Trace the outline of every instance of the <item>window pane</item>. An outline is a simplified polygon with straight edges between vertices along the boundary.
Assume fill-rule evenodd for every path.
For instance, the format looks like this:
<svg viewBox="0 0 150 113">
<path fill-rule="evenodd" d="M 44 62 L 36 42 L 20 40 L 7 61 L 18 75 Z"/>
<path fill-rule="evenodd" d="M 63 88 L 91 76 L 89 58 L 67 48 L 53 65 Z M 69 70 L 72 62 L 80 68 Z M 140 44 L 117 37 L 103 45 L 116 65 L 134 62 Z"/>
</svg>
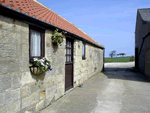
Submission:
<svg viewBox="0 0 150 113">
<path fill-rule="evenodd" d="M 67 62 L 69 62 L 69 56 L 67 56 Z"/>
<path fill-rule="evenodd" d="M 66 44 L 68 48 L 69 46 L 69 41 L 66 41 Z"/>
<path fill-rule="evenodd" d="M 69 42 L 69 47 L 71 47 L 71 42 Z"/>
<path fill-rule="evenodd" d="M 41 56 L 41 37 L 39 32 L 32 30 L 31 31 L 31 56 Z"/>
<path fill-rule="evenodd" d="M 67 49 L 67 54 L 69 54 L 69 49 Z"/>
<path fill-rule="evenodd" d="M 71 56 L 69 56 L 69 61 L 73 61 L 71 59 Z"/>
<path fill-rule="evenodd" d="M 71 54 L 71 49 L 69 49 L 69 54 Z"/>
<path fill-rule="evenodd" d="M 85 44 L 83 44 L 83 47 L 82 50 L 83 48 L 82 53 L 83 57 L 85 54 Z"/>
</svg>

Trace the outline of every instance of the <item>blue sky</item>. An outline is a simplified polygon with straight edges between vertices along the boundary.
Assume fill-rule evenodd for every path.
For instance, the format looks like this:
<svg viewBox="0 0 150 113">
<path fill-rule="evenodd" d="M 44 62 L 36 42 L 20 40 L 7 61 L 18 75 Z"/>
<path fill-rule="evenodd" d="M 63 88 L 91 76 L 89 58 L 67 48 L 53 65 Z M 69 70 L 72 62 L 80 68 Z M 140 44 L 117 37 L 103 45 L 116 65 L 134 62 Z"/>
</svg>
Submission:
<svg viewBox="0 0 150 113">
<path fill-rule="evenodd" d="M 113 50 L 116 50 L 116 53 L 125 53 L 127 57 L 128 56 L 134 55 L 135 38 L 134 37 L 136 18 L 137 8 L 150 8 L 149 3 L 150 5 L 150 1 L 146 0 L 64 0 L 66 1 L 60 0 L 37 0 L 52 10 L 72 23 L 82 30 L 99 43 L 105 46 L 105 57 L 109 57 L 109 53 Z"/>
</svg>

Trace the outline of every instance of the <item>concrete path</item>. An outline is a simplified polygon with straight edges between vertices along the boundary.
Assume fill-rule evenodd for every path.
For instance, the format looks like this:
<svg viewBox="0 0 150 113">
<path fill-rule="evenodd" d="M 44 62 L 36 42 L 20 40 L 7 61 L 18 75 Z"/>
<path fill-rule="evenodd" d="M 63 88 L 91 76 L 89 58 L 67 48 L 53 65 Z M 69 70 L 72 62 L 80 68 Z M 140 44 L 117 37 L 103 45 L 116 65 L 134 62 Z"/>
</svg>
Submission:
<svg viewBox="0 0 150 113">
<path fill-rule="evenodd" d="M 73 90 L 45 109 L 39 112 L 42 113 L 150 113 L 150 79 L 147 77 L 137 72 L 136 73 L 131 71 L 130 68 L 134 67 L 134 62 L 130 62 L 132 63 L 105 63 L 105 71 L 102 73 L 98 73 L 83 83 L 83 88 L 78 87 Z"/>
</svg>

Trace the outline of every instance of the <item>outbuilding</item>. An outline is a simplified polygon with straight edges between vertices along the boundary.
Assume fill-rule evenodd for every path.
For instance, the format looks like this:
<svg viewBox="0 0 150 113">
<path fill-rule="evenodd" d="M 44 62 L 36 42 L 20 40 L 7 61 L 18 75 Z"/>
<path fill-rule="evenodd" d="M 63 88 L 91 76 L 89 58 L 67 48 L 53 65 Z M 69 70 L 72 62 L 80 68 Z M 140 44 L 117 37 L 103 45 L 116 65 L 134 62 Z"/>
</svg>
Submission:
<svg viewBox="0 0 150 113">
<path fill-rule="evenodd" d="M 141 9 L 138 9 L 137 12 L 136 22 L 135 35 L 135 65 L 136 69 L 137 69 L 142 73 L 146 75 L 150 76 L 150 8 L 145 8 Z"/>
</svg>

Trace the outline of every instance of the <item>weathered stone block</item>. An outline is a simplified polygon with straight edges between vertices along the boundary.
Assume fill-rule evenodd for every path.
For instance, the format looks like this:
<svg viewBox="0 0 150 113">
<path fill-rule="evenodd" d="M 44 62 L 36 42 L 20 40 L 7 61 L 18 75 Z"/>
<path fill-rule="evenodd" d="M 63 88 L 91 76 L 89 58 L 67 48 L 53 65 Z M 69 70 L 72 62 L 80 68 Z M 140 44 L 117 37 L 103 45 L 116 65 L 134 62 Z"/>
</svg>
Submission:
<svg viewBox="0 0 150 113">
<path fill-rule="evenodd" d="M 5 103 L 4 97 L 4 93 L 0 93 L 0 106 L 3 106 Z"/>
<path fill-rule="evenodd" d="M 76 69 L 80 69 L 82 67 L 81 63 L 76 63 L 76 65 L 74 65 L 75 70 Z"/>
<path fill-rule="evenodd" d="M 10 88 L 11 86 L 11 77 L 2 75 L 0 75 L 0 92 L 2 92 L 2 90 L 5 90 Z M 6 83 L 7 83 L 7 84 L 6 85 Z"/>
<path fill-rule="evenodd" d="M 0 106 L 0 113 L 6 113 L 6 110 L 5 106 Z"/>
<path fill-rule="evenodd" d="M 62 82 L 58 84 L 57 89 L 61 90 L 64 89 L 66 88 L 64 88 L 65 86 L 65 81 L 62 81 Z"/>
<path fill-rule="evenodd" d="M 58 69 L 55 67 L 54 66 L 52 63 L 53 69 L 54 70 L 50 71 L 50 76 L 57 76 L 58 74 Z"/>
<path fill-rule="evenodd" d="M 10 103 L 20 98 L 20 88 L 16 89 L 10 90 L 7 90 L 5 93 L 5 100 L 6 104 Z"/>
<path fill-rule="evenodd" d="M 25 96 L 29 95 L 29 88 L 30 87 L 26 86 L 22 88 L 21 91 L 21 97 L 25 97 Z"/>
<path fill-rule="evenodd" d="M 24 44 L 22 46 L 22 58 L 24 59 L 28 59 L 30 58 L 26 56 L 29 56 L 29 45 L 25 44 Z"/>
<path fill-rule="evenodd" d="M 61 75 L 58 75 L 55 77 L 54 84 L 58 84 L 58 83 L 62 82 L 63 78 L 64 78 L 63 74 L 59 74 Z"/>
<path fill-rule="evenodd" d="M 24 72 L 26 73 L 22 73 L 21 81 L 21 85 L 24 86 L 26 84 L 31 83 L 35 83 L 36 81 L 32 76 L 30 73 L 31 72 Z"/>
<path fill-rule="evenodd" d="M 4 58 L 0 58 L 0 63 L 3 64 L 10 64 L 17 63 L 18 65 L 19 61 L 19 60 L 15 58 L 6 57 Z"/>
<path fill-rule="evenodd" d="M 53 99 L 49 98 L 46 99 L 44 104 L 46 105 L 44 106 L 49 106 L 51 103 Z M 54 98 L 54 97 L 53 96 L 53 98 Z"/>
<path fill-rule="evenodd" d="M 2 21 L 3 21 L 2 25 L 3 23 L 2 29 L 8 30 L 12 30 L 14 26 L 14 20 L 11 18 L 5 17 L 4 16 Z"/>
<path fill-rule="evenodd" d="M 15 31 L 20 33 L 21 32 L 21 28 L 22 22 L 17 20 L 15 20 L 14 23 L 14 29 Z"/>
<path fill-rule="evenodd" d="M 40 92 L 40 100 L 44 100 L 46 95 L 46 94 L 45 90 L 44 90 Z"/>
<path fill-rule="evenodd" d="M 3 32 L 4 30 L 0 28 L 0 38 L 1 36 L 0 41 L 3 36 Z M 0 24 L 1 27 L 3 25 L 1 24 Z"/>
<path fill-rule="evenodd" d="M 65 68 L 64 68 L 61 66 L 57 68 L 59 76 L 61 74 L 65 74 Z M 64 65 L 64 67 L 65 67 L 65 66 Z"/>
<path fill-rule="evenodd" d="M 74 58 L 74 62 L 79 63 L 77 62 L 82 62 L 82 56 L 78 56 Z"/>
<path fill-rule="evenodd" d="M 45 85 L 46 83 L 46 87 L 50 87 L 54 85 L 54 81 L 55 79 L 54 78 L 56 77 L 50 77 L 52 78 L 47 78 L 45 82 L 46 82 Z"/>
<path fill-rule="evenodd" d="M 15 63 L 10 63 L 12 64 L 4 64 L 2 65 L 4 66 L 0 65 L 0 69 L 1 73 L 5 74 L 15 72 L 20 71 L 19 68 L 19 64 Z"/>
<path fill-rule="evenodd" d="M 31 111 L 25 111 L 25 113 L 34 113 Z"/>
<path fill-rule="evenodd" d="M 15 113 L 19 111 L 20 111 L 20 100 L 18 100 L 12 103 L 8 103 L 6 106 L 6 112 L 4 113 Z"/>
<path fill-rule="evenodd" d="M 0 15 L 0 24 L 2 24 L 4 16 Z"/>
<path fill-rule="evenodd" d="M 39 102 L 39 93 L 36 92 L 32 94 L 27 97 L 23 98 L 22 101 L 22 109 L 32 105 L 35 103 Z"/>
<path fill-rule="evenodd" d="M 57 65 L 57 58 L 56 57 L 52 57 L 53 61 L 51 63 L 53 67 L 56 65 Z"/>
<path fill-rule="evenodd" d="M 0 57 L 12 57 L 10 58 L 14 57 L 12 58 L 16 57 L 16 51 L 17 53 L 16 49 L 16 45 L 10 44 L 6 44 L 0 47 L 2 47 L 0 50 Z"/>
<path fill-rule="evenodd" d="M 29 34 L 27 33 L 21 32 L 21 42 L 22 44 L 26 44 L 29 45 Z"/>
<path fill-rule="evenodd" d="M 48 106 L 55 98 L 55 94 L 57 90 L 56 91 L 57 87 L 55 86 L 53 86 L 47 89 L 46 90 L 46 96 L 47 94 L 45 101 L 45 106 Z"/>
<path fill-rule="evenodd" d="M 20 44 L 21 42 L 21 36 L 20 38 L 21 34 L 18 34 L 12 30 L 3 30 L 1 29 L 2 34 L 0 40 L 1 43 L 11 43 Z"/>
<path fill-rule="evenodd" d="M 36 104 L 36 111 L 38 111 L 44 108 L 45 102 L 46 101 L 42 100 L 40 102 Z"/>
<path fill-rule="evenodd" d="M 29 60 L 26 60 L 24 59 L 20 61 L 20 68 L 19 66 L 20 71 L 25 72 L 30 72 L 29 64 Z"/>
<path fill-rule="evenodd" d="M 19 87 L 20 85 L 20 78 L 18 74 L 16 74 L 16 75 L 12 77 L 12 87 Z"/>
<path fill-rule="evenodd" d="M 61 92 L 59 89 L 55 94 L 55 100 L 58 100 L 62 95 L 63 93 L 61 88 Z"/>
<path fill-rule="evenodd" d="M 21 24 L 21 32 L 23 32 L 29 34 L 29 25 L 23 22 Z"/>
<path fill-rule="evenodd" d="M 46 46 L 48 47 L 52 47 L 51 39 L 52 33 L 51 35 L 50 31 L 46 30 L 45 34 Z"/>
<path fill-rule="evenodd" d="M 46 51 L 47 56 L 51 56 L 51 49 L 52 48 L 48 47 L 46 48 L 47 52 Z"/>
<path fill-rule="evenodd" d="M 40 88 L 39 89 L 39 84 L 33 84 L 30 86 L 30 90 L 31 94 L 39 90 Z"/>
<path fill-rule="evenodd" d="M 56 55 L 56 56 L 65 58 L 65 49 L 58 49 L 58 51 Z"/>
<path fill-rule="evenodd" d="M 57 86 L 56 85 L 51 87 L 50 87 L 46 89 L 46 101 L 48 99 L 50 102 L 54 96 L 55 92 L 56 92 Z"/>
</svg>

